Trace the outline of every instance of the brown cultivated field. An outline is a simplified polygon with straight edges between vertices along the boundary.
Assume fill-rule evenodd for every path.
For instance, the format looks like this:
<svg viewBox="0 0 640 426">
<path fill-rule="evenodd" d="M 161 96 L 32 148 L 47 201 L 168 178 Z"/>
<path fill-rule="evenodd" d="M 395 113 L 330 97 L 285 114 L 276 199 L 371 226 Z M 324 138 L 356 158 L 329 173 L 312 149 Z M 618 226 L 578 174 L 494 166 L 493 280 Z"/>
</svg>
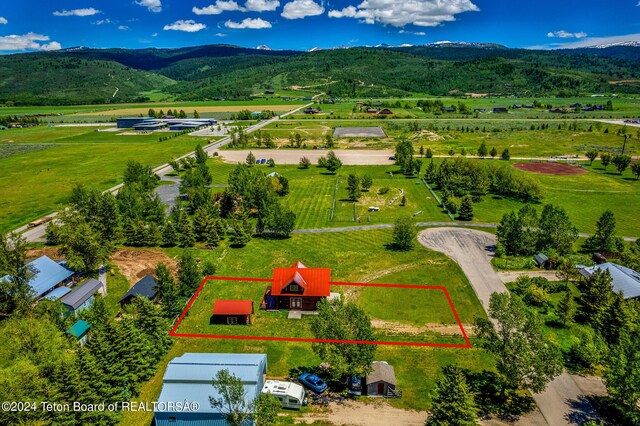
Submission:
<svg viewBox="0 0 640 426">
<path fill-rule="evenodd" d="M 551 175 L 577 175 L 586 174 L 587 171 L 579 167 L 561 163 L 545 162 L 530 162 L 526 163 L 519 163 L 513 164 L 513 167 L 523 171 Z"/>
</svg>

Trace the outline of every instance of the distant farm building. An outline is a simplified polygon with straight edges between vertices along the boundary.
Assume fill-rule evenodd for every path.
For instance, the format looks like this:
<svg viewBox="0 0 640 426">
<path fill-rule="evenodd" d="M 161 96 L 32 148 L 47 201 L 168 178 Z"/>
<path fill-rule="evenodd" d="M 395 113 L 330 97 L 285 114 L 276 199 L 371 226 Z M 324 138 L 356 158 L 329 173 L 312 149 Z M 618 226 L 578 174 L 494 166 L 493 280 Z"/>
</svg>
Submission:
<svg viewBox="0 0 640 426">
<path fill-rule="evenodd" d="M 251 324 L 251 316 L 254 312 L 254 307 L 253 300 L 215 300 L 213 310 L 210 322 L 212 324 L 244 325 Z"/>
<path fill-rule="evenodd" d="M 275 91 L 273 90 L 266 90 L 264 93 L 264 94 L 269 95 L 274 95 L 275 93 Z"/>
<path fill-rule="evenodd" d="M 390 397 L 395 397 L 397 396 L 395 372 L 394 367 L 384 361 L 374 361 L 372 364 L 372 370 L 365 379 L 365 391 L 367 396 Z"/>
<path fill-rule="evenodd" d="M 151 117 L 126 117 L 117 119 L 117 128 L 131 128 L 135 130 L 145 130 L 150 131 L 157 130 L 168 127 L 171 130 L 175 131 L 202 128 L 201 127 L 218 124 L 216 119 L 203 119 L 187 118 L 183 119 L 171 118 L 164 118 L 158 119 Z"/>
<path fill-rule="evenodd" d="M 609 271 L 612 279 L 612 283 L 613 291 L 617 293 L 622 292 L 625 299 L 633 299 L 640 298 L 640 273 L 634 270 L 612 262 L 608 262 L 581 269 L 580 274 L 585 278 L 589 279 L 597 271 Z"/>
<path fill-rule="evenodd" d="M 30 276 L 29 285 L 33 291 L 33 296 L 37 299 L 47 295 L 56 289 L 71 283 L 75 274 L 73 271 L 45 256 L 41 257 L 27 264 L 26 267 Z M 58 298 L 64 296 L 66 290 L 59 290 L 54 297 Z M 7 281 L 12 278 L 8 276 L 0 277 L 0 281 Z"/>
<path fill-rule="evenodd" d="M 105 295 L 106 291 L 105 285 L 100 281 L 93 279 L 91 279 L 79 286 L 62 298 L 60 300 L 63 305 L 67 310 L 69 314 L 77 314 L 83 310 L 90 307 L 95 299 L 96 294 Z"/>
<path fill-rule="evenodd" d="M 504 107 L 497 107 L 493 108 L 493 113 L 509 113 L 508 108 Z"/>
<path fill-rule="evenodd" d="M 140 296 L 152 300 L 156 297 L 157 291 L 157 285 L 155 279 L 152 275 L 147 275 L 132 286 L 126 294 L 121 298 L 119 302 L 122 307 L 130 303 L 135 296 Z"/>
<path fill-rule="evenodd" d="M 327 268 L 308 268 L 300 262 L 297 262 L 289 268 L 275 268 L 273 277 L 272 286 L 267 288 L 261 304 L 261 308 L 271 310 L 284 309 L 306 311 L 316 311 L 318 302 L 331 296 L 330 289 L 330 280 L 331 270 Z"/>
<path fill-rule="evenodd" d="M 534 262 L 538 268 L 542 268 L 549 269 L 550 265 L 550 259 L 546 255 L 542 253 L 539 253 L 534 256 Z"/>
<path fill-rule="evenodd" d="M 304 114 L 310 115 L 314 115 L 320 113 L 320 111 L 314 108 L 308 107 L 310 108 L 308 108 L 304 110 Z"/>
<path fill-rule="evenodd" d="M 259 394 L 264 385 L 267 368 L 267 358 L 265 354 L 211 353 L 186 353 L 169 361 L 164 375 L 162 389 L 155 407 L 155 426 L 196 425 L 228 425 L 225 418 L 227 413 L 211 406 L 209 397 L 217 399 L 221 397 L 212 386 L 212 381 L 218 372 L 225 369 L 231 374 L 241 380 L 244 388 L 244 397 L 247 404 L 251 404 Z M 186 401 L 193 403 L 197 403 L 199 407 L 195 410 L 180 410 L 175 405 L 175 401 Z"/>
<path fill-rule="evenodd" d="M 394 113 L 389 109 L 387 108 L 384 108 L 377 112 L 379 113 L 376 114 L 383 115 L 390 115 Z"/>
<path fill-rule="evenodd" d="M 385 132 L 380 125 L 376 127 L 339 127 L 335 128 L 333 135 L 334 138 L 349 137 L 378 138 L 383 138 L 387 137 Z"/>
</svg>

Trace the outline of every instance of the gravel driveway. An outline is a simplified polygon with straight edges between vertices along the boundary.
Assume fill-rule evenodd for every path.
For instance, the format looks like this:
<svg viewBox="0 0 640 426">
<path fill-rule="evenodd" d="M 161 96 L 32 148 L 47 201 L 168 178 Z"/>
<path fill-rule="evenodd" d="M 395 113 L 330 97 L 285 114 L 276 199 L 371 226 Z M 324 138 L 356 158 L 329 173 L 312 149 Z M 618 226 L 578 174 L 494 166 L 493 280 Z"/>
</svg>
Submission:
<svg viewBox="0 0 640 426">
<path fill-rule="evenodd" d="M 430 249 L 444 253 L 458 263 L 468 278 L 486 311 L 488 307 L 490 295 L 494 292 L 506 292 L 507 290 L 498 274 L 493 270 L 490 261 L 493 254 L 492 250 L 496 242 L 495 235 L 480 231 L 462 228 L 433 228 L 421 231 L 418 237 L 420 243 Z M 586 380 L 580 376 L 573 376 L 565 372 L 553 380 L 542 393 L 532 395 L 547 423 L 551 426 L 571 425 L 580 424 L 587 420 L 596 418 L 594 411 L 584 395 L 595 394 L 603 395 L 602 381 L 598 378 L 592 378 Z M 524 419 L 518 424 L 531 424 Z"/>
</svg>

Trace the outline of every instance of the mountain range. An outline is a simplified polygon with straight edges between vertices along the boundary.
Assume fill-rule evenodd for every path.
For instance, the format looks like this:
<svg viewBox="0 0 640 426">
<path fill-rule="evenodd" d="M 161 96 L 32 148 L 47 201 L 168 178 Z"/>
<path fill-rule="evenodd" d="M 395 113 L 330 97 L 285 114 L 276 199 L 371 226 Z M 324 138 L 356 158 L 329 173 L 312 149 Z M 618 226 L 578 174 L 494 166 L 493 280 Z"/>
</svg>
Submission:
<svg viewBox="0 0 640 426">
<path fill-rule="evenodd" d="M 640 46 L 636 43 L 630 43 L 548 51 L 509 48 L 498 44 L 443 41 L 424 45 L 360 47 L 325 49 L 314 48 L 307 52 L 271 49 L 266 45 L 250 48 L 221 44 L 168 49 L 98 49 L 75 47 L 52 52 L 36 52 L 0 56 L 0 103 L 11 101 L 17 105 L 48 104 L 54 105 L 114 102 L 141 102 L 147 100 L 146 91 L 162 92 L 178 100 L 204 100 L 222 97 L 229 99 L 244 99 L 268 89 L 281 90 L 294 86 L 313 86 L 322 83 L 329 95 L 358 97 L 406 96 L 411 93 L 446 95 L 469 92 L 539 96 L 551 95 L 570 96 L 582 93 L 637 93 L 640 89 Z"/>
</svg>

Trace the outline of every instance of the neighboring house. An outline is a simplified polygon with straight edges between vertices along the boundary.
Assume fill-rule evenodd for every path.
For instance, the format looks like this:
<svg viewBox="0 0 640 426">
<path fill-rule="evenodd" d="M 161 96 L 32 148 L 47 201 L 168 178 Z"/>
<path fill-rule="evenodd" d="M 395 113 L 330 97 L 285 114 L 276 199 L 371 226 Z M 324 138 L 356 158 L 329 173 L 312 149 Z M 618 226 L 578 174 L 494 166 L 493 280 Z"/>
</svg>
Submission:
<svg viewBox="0 0 640 426">
<path fill-rule="evenodd" d="M 215 300 L 212 315 L 210 321 L 211 324 L 224 324 L 233 325 L 242 324 L 244 325 L 251 324 L 251 316 L 254 312 L 254 307 L 253 300 Z"/>
<path fill-rule="evenodd" d="M 308 114 L 306 115 L 312 114 L 316 114 L 320 113 L 320 111 L 314 108 L 308 107 L 310 108 L 308 108 L 304 110 L 304 114 Z"/>
<path fill-rule="evenodd" d="M 53 290 L 43 297 L 48 300 L 55 301 L 63 297 L 67 294 L 71 292 L 71 288 L 65 286 L 59 287 L 58 287 Z"/>
<path fill-rule="evenodd" d="M 226 413 L 211 407 L 209 397 L 221 398 L 212 385 L 212 381 L 218 372 L 225 369 L 242 381 L 244 388 L 244 397 L 246 402 L 250 403 L 258 396 L 264 385 L 267 368 L 267 358 L 266 354 L 208 353 L 186 353 L 171 360 L 167 366 L 163 379 L 162 389 L 155 407 L 155 426 L 196 425 L 227 425 L 225 418 Z M 198 410 L 192 411 L 179 410 L 175 405 L 176 401 L 193 403 L 197 402 L 199 406 Z"/>
<path fill-rule="evenodd" d="M 121 298 L 119 302 L 122 307 L 131 302 L 135 296 L 141 296 L 153 301 L 157 294 L 157 285 L 155 279 L 152 275 L 146 275 L 129 289 L 129 291 Z"/>
<path fill-rule="evenodd" d="M 493 113 L 508 113 L 508 108 L 504 107 L 497 107 L 493 108 Z"/>
<path fill-rule="evenodd" d="M 378 114 L 383 115 L 390 115 L 394 113 L 390 110 L 391 109 L 386 108 L 384 108 L 378 112 Z"/>
<path fill-rule="evenodd" d="M 272 286 L 267 288 L 260 308 L 271 310 L 280 309 L 284 309 L 308 311 L 315 311 L 319 301 L 330 296 L 330 282 L 331 270 L 327 268 L 308 268 L 299 261 L 289 268 L 275 268 L 273 277 Z"/>
<path fill-rule="evenodd" d="M 384 361 L 374 361 L 372 364 L 372 370 L 365 379 L 365 387 L 366 395 L 370 396 L 387 397 L 393 397 L 397 396 L 395 371 L 393 366 Z"/>
<path fill-rule="evenodd" d="M 273 90 L 266 90 L 264 93 L 267 95 L 271 95 L 275 94 L 275 91 Z"/>
<path fill-rule="evenodd" d="M 91 324 L 83 320 L 78 320 L 67 332 L 76 338 L 81 346 L 85 345 L 88 339 L 88 334 L 91 327 Z"/>
<path fill-rule="evenodd" d="M 26 265 L 28 272 L 31 276 L 29 284 L 33 291 L 34 297 L 38 299 L 49 294 L 57 288 L 65 285 L 71 283 L 75 274 L 73 271 L 54 261 L 46 256 L 42 256 Z M 0 281 L 9 280 L 10 276 L 0 277 Z"/>
<path fill-rule="evenodd" d="M 607 270 L 611 274 L 613 291 L 617 293 L 622 292 L 625 299 L 629 299 L 640 298 L 640 273 L 634 270 L 612 262 L 604 263 L 589 267 L 581 268 L 580 273 L 584 278 L 588 279 L 598 270 L 602 271 Z"/>
<path fill-rule="evenodd" d="M 104 284 L 100 281 L 93 279 L 91 279 L 79 286 L 62 298 L 60 300 L 64 307 L 69 311 L 67 312 L 76 314 L 92 305 L 95 298 L 96 293 L 103 295 L 107 294 Z"/>
<path fill-rule="evenodd" d="M 550 260 L 545 254 L 541 253 L 534 255 L 534 262 L 538 268 L 542 268 L 549 269 L 550 265 Z"/>
</svg>

